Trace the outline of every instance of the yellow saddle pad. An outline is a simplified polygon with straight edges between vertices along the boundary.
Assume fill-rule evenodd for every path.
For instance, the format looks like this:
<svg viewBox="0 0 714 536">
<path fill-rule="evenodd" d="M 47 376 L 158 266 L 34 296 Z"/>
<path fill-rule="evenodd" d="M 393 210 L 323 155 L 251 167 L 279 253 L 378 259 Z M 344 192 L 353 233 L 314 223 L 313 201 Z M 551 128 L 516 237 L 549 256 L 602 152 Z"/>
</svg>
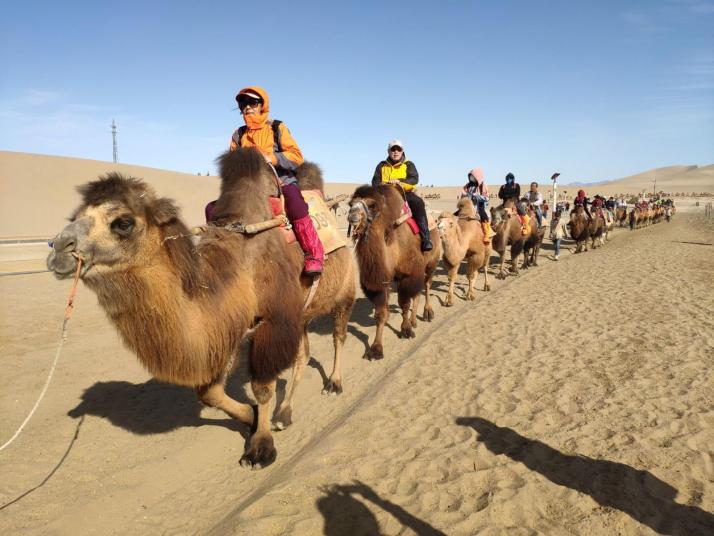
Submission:
<svg viewBox="0 0 714 536">
<path fill-rule="evenodd" d="M 338 225 L 334 213 L 327 206 L 320 192 L 316 190 L 302 190 L 302 195 L 308 205 L 309 213 L 319 237 L 324 247 L 325 253 L 329 253 L 347 245 L 338 229 Z"/>
</svg>

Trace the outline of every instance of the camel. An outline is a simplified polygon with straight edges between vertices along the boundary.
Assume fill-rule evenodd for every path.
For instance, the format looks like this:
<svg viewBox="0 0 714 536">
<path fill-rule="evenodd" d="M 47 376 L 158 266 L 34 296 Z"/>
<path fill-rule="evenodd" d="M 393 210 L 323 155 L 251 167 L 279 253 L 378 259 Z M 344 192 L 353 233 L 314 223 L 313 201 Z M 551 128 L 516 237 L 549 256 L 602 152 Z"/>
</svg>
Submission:
<svg viewBox="0 0 714 536">
<path fill-rule="evenodd" d="M 505 267 L 505 255 L 507 246 L 510 245 L 511 269 L 514 275 L 519 276 L 518 262 L 518 258 L 523 251 L 525 242 L 527 237 L 522 234 L 520 222 L 518 218 L 512 211 L 513 204 L 510 200 L 502 205 L 491 208 L 491 224 L 495 234 L 492 238 L 492 249 L 499 254 L 500 266 L 495 278 L 504 279 L 508 276 Z"/>
<path fill-rule="evenodd" d="M 627 215 L 628 217 L 627 209 L 624 205 L 616 208 L 615 216 L 615 220 L 620 227 L 625 226 L 627 221 Z"/>
<path fill-rule="evenodd" d="M 576 243 L 576 249 L 575 253 L 580 253 L 587 250 L 587 242 L 589 238 L 592 241 L 591 248 L 594 249 L 603 244 L 602 237 L 605 227 L 605 222 L 602 216 L 593 213 L 592 220 L 588 218 L 582 206 L 577 206 L 571 212 L 568 226 L 571 237 Z"/>
<path fill-rule="evenodd" d="M 537 260 L 542 242 L 545 235 L 545 228 L 539 228 L 535 212 L 530 205 L 527 208 L 527 212 L 530 217 L 530 233 L 525 238 L 523 245 L 523 250 L 524 258 L 521 269 L 526 269 L 532 266 L 538 266 Z"/>
<path fill-rule="evenodd" d="M 351 198 L 348 219 L 351 226 L 360 275 L 360 285 L 366 297 L 374 304 L 377 327 L 374 341 L 363 356 L 370 360 L 382 359 L 384 355 L 382 340 L 384 327 L 388 319 L 388 298 L 392 281 L 396 282 L 399 305 L 402 311 L 402 322 L 399 333 L 400 338 L 415 338 L 414 328 L 417 324 L 417 313 L 420 291 L 425 289 L 424 321 L 430 321 L 435 317 L 430 301 L 431 283 L 442 251 L 436 228 L 430 232 L 434 246 L 431 251 L 422 252 L 420 246 L 421 241 L 419 235 L 414 233 L 408 224 L 400 222 L 405 199 L 400 189 L 390 184 L 381 184 L 375 187 L 366 185 L 358 187 Z"/>
<path fill-rule="evenodd" d="M 262 467 L 274 462 L 277 454 L 271 433 L 269 405 L 275 393 L 276 379 L 282 371 L 293 365 L 293 374 L 285 401 L 277 415 L 284 426 L 290 423 L 292 398 L 309 353 L 306 328 L 312 318 L 327 314 L 334 315 L 335 369 L 330 388 L 340 391 L 339 356 L 355 296 L 354 267 L 350 252 L 344 247 L 329 254 L 316 292 L 307 309 L 303 311 L 311 279 L 301 275 L 304 254 L 296 243 L 288 244 L 278 227 L 251 236 L 216 226 L 207 226 L 196 245 L 173 200 L 158 197 L 153 189 L 138 179 L 111 173 L 79 188 L 84 199 L 66 227 L 56 236 L 47 264 L 59 279 L 70 276 L 81 258 L 81 280 L 93 291 L 123 340 L 149 372 L 159 380 L 195 388 L 199 399 L 251 427 L 251 435 L 240 465 Z M 213 210 L 216 222 L 230 222 L 235 229 L 245 223 L 261 222 L 273 218 L 269 197 L 277 194 L 276 178 L 260 153 L 252 149 L 239 149 L 220 156 L 221 194 Z M 241 344 L 247 336 L 251 388 L 258 407 L 237 402 L 225 393 L 226 380 L 233 369 Z M 322 188 L 322 178 L 315 175 L 320 170 L 313 164 L 299 171 L 300 188 Z"/>
<path fill-rule="evenodd" d="M 472 201 L 465 197 L 458 202 L 456 215 L 444 211 L 438 218 L 438 227 L 443 249 L 442 261 L 448 270 L 449 288 L 445 304 L 448 308 L 454 305 L 454 286 L 460 264 L 464 258 L 467 262 L 466 272 L 468 283 L 468 290 L 465 296 L 465 300 L 472 301 L 476 299 L 475 290 L 475 283 L 478 271 L 483 268 L 484 274 L 484 290 L 489 292 L 490 288 L 488 281 L 488 266 L 491 250 L 490 244 L 483 244 L 483 230 Z"/>
</svg>

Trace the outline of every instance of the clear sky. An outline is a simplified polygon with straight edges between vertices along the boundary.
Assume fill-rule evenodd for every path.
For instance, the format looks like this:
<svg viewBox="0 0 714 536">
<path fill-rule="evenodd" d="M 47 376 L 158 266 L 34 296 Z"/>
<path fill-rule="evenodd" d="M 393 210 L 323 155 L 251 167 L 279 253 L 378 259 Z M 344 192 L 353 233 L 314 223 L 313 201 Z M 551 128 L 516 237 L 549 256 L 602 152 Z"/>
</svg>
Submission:
<svg viewBox="0 0 714 536">
<path fill-rule="evenodd" d="M 489 182 L 500 182 L 509 170 L 522 182 L 546 179 L 559 170 L 564 182 L 614 179 L 656 167 L 677 164 L 709 164 L 714 162 L 714 0 L 575 1 L 530 1 L 297 2 L 181 1 L 160 2 L 44 1 L 23 0 L 4 4 L 0 27 L 0 149 L 112 161 L 111 121 L 118 122 L 119 162 L 196 173 L 215 173 L 214 158 L 227 147 L 232 131 L 243 123 L 234 100 L 237 89 L 256 84 L 269 90 L 273 117 L 285 121 L 308 159 L 320 163 L 329 181 L 368 182 L 390 139 L 399 138 L 419 170 L 422 184 L 461 184 L 470 168 L 481 165 Z"/>
</svg>

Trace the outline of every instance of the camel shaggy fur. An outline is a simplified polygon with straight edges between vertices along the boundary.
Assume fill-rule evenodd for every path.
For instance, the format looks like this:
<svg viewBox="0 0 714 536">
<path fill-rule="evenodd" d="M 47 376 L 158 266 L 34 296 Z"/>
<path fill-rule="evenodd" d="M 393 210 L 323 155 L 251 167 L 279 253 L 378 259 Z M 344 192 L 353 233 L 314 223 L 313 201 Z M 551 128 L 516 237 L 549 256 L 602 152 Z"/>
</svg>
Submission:
<svg viewBox="0 0 714 536">
<path fill-rule="evenodd" d="M 339 387 L 339 356 L 355 294 L 352 257 L 346 247 L 329 254 L 317 293 L 306 311 L 302 310 L 311 280 L 301 276 L 303 254 L 298 244 L 288 245 L 278 228 L 251 236 L 209 226 L 196 245 L 172 200 L 159 197 L 142 181 L 112 173 L 80 188 L 84 200 L 67 225 L 56 238 L 47 265 L 60 278 L 71 276 L 79 256 L 83 262 L 80 278 L 92 289 L 125 343 L 154 377 L 163 381 L 194 387 L 201 401 L 251 426 L 253 433 L 240 463 L 264 467 L 277 457 L 270 426 L 270 403 L 274 395 L 277 375 L 292 365 L 296 368 L 278 419 L 288 425 L 293 392 L 308 356 L 306 325 L 312 318 L 331 313 L 335 318 L 335 372 L 332 383 Z M 220 156 L 221 193 L 214 210 L 216 221 L 255 223 L 273 218 L 268 198 L 277 193 L 275 178 L 260 154 L 252 149 L 240 149 Z M 258 407 L 237 402 L 226 394 L 224 388 L 228 375 L 232 372 L 239 347 L 248 333 L 252 333 L 248 351 L 251 385 Z M 321 183 L 308 168 L 301 183 Z"/>
<path fill-rule="evenodd" d="M 348 217 L 352 229 L 360 275 L 360 284 L 365 295 L 374 304 L 377 327 L 374 342 L 364 355 L 368 360 L 384 358 L 382 339 L 384 327 L 388 319 L 388 299 L 392 281 L 396 283 L 399 304 L 403 318 L 399 334 L 403 338 L 415 337 L 414 329 L 417 324 L 417 313 L 420 290 L 425 289 L 424 320 L 430 321 L 435 317 L 430 301 L 430 292 L 433 276 L 441 254 L 441 246 L 436 228 L 430 232 L 434 247 L 431 251 L 422 252 L 420 247 L 421 241 L 418 234 L 414 234 L 407 223 L 396 225 L 405 202 L 402 192 L 388 183 L 374 187 L 365 185 L 357 188 L 352 197 Z"/>
<path fill-rule="evenodd" d="M 471 301 L 476 300 L 475 285 L 478 270 L 483 269 L 484 273 L 484 291 L 491 290 L 488 281 L 488 266 L 491 250 L 490 244 L 483 244 L 483 230 L 472 201 L 467 198 L 463 198 L 459 201 L 456 215 L 444 211 L 439 217 L 438 227 L 443 249 L 442 261 L 448 272 L 449 288 L 445 304 L 448 308 L 454 304 L 454 286 L 460 264 L 465 258 L 467 262 L 466 274 L 468 282 L 468 289 L 465 295 L 465 299 Z"/>
</svg>

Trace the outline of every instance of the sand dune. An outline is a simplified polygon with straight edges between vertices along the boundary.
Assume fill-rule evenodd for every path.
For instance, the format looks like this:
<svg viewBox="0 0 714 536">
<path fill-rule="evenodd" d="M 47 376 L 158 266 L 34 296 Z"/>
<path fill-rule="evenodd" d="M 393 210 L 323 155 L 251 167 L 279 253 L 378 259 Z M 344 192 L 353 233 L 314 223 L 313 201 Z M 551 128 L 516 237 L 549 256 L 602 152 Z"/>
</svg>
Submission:
<svg viewBox="0 0 714 536">
<path fill-rule="evenodd" d="M 203 221 L 205 204 L 217 196 L 219 189 L 218 177 L 199 176 L 145 167 L 83 159 L 0 151 L 0 197 L 2 205 L 0 212 L 0 239 L 46 239 L 52 237 L 62 226 L 79 200 L 75 188 L 106 173 L 113 171 L 143 179 L 154 187 L 160 194 L 177 200 L 188 225 L 198 225 Z M 654 170 L 599 186 L 585 187 L 589 194 L 638 193 L 642 190 L 650 191 L 653 185 L 651 179 L 656 176 L 658 181 L 658 190 L 693 192 L 714 192 L 714 167 L 673 166 Z M 449 187 L 419 188 L 422 194 L 438 194 L 442 202 L 447 201 L 449 207 L 460 192 L 462 184 Z M 331 183 L 327 176 L 326 194 L 331 196 L 353 192 L 357 184 Z M 559 190 L 573 196 L 579 187 L 561 183 Z M 541 191 L 550 199 L 551 183 L 541 184 Z M 498 191 L 499 184 L 489 185 L 494 194 Z M 431 201 L 437 210 L 442 210 L 442 204 Z"/>
</svg>

